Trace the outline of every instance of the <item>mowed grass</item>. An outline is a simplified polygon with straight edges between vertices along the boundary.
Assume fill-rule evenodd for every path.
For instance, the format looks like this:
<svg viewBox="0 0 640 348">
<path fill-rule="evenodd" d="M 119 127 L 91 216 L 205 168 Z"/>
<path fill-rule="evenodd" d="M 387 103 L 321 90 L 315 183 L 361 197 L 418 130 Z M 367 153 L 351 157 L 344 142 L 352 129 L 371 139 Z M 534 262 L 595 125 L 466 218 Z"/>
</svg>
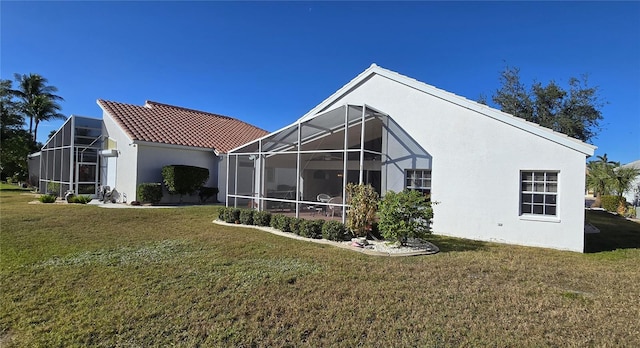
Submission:
<svg viewBox="0 0 640 348">
<path fill-rule="evenodd" d="M 6 190 L 0 191 L 1 232 L 0 237 L 0 347 L 170 346 L 333 346 L 344 347 L 441 346 L 640 346 L 640 251 L 637 247 L 587 254 L 477 242 L 433 236 L 431 240 L 443 250 L 434 256 L 403 258 L 372 257 L 333 247 L 289 239 L 242 227 L 223 227 L 213 224 L 215 208 L 205 206 L 170 209 L 107 209 L 85 205 L 27 204 L 34 196 Z M 616 235 L 618 220 L 599 214 L 593 224 L 604 227 L 602 232 Z M 624 225 L 624 233 L 638 238 L 640 225 Z M 592 244 L 602 246 L 602 239 Z"/>
</svg>

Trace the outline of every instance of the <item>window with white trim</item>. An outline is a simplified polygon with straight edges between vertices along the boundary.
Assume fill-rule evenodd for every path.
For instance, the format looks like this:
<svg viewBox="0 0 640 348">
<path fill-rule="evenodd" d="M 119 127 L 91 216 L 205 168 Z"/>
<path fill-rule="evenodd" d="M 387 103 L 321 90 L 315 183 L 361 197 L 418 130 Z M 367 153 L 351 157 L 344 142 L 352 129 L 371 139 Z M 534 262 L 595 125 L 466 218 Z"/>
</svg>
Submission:
<svg viewBox="0 0 640 348">
<path fill-rule="evenodd" d="M 405 186 L 407 189 L 419 191 L 425 194 L 431 194 L 431 170 L 406 170 L 406 182 Z"/>
<path fill-rule="evenodd" d="M 521 171 L 521 202 L 520 215 L 536 215 L 557 216 L 557 193 L 559 172 L 555 171 Z"/>
</svg>

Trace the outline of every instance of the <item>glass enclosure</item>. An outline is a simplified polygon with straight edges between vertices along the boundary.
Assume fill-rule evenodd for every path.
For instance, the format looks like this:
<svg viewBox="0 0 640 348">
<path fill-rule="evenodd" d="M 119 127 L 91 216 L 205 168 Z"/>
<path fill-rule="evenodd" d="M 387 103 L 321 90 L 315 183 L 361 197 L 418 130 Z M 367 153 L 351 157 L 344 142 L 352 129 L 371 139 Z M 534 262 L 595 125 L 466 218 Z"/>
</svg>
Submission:
<svg viewBox="0 0 640 348">
<path fill-rule="evenodd" d="M 40 154 L 39 193 L 53 193 L 63 197 L 67 191 L 72 191 L 76 194 L 89 195 L 97 194 L 99 182 L 99 152 L 102 148 L 102 120 L 72 115 L 63 125 L 47 142 L 43 147 Z"/>
<path fill-rule="evenodd" d="M 344 105 L 305 121 L 296 123 L 230 152 L 228 156 L 227 195 L 227 206 L 248 207 L 275 212 L 290 212 L 298 216 L 304 212 L 321 212 L 345 219 L 348 202 L 346 195 L 346 184 L 351 183 L 370 184 L 381 194 L 381 164 L 383 160 L 382 139 L 387 115 L 367 106 Z"/>
</svg>

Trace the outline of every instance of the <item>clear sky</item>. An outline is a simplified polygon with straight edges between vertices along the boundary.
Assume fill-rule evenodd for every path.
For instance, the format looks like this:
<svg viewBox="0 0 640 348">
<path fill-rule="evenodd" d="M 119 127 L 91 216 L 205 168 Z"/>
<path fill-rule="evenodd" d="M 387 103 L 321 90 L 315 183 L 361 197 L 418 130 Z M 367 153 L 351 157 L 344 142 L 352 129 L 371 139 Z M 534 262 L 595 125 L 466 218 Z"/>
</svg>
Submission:
<svg viewBox="0 0 640 348">
<path fill-rule="evenodd" d="M 610 159 L 626 163 L 640 159 L 640 2 L 228 2 L 177 2 L 155 1 L 117 2 L 82 1 L 38 2 L 1 0 L 0 5 L 0 77 L 13 80 L 13 73 L 39 73 L 60 89 L 64 114 L 102 117 L 95 100 L 103 99 L 139 105 L 150 100 L 232 116 L 272 131 L 293 122 L 368 67 L 372 63 L 473 100 L 483 94 L 490 97 L 499 86 L 499 72 L 507 65 L 520 67 L 522 81 L 529 85 L 536 80 L 545 84 L 553 79 L 564 88 L 570 77 L 588 73 L 590 85 L 599 86 L 601 97 L 608 102 L 603 108 L 603 130 L 593 142 L 598 148 L 596 155 L 607 154 Z M 49 132 L 58 128 L 62 122 L 41 123 L 38 140 L 44 141 Z"/>
</svg>

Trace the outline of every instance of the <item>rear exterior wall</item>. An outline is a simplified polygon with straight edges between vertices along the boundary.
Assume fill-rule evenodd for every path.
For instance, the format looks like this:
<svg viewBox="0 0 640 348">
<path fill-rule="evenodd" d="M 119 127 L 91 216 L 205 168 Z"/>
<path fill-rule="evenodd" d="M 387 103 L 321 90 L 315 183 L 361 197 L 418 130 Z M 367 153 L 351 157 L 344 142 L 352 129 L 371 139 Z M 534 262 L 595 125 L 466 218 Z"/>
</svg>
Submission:
<svg viewBox="0 0 640 348">
<path fill-rule="evenodd" d="M 432 160 L 432 199 L 438 203 L 434 208 L 434 221 L 433 228 L 435 233 L 479 240 L 543 247 L 582 252 L 584 245 L 584 201 L 585 155 L 575 150 L 454 103 L 375 74 L 326 108 L 329 109 L 342 104 L 366 104 L 386 113 L 429 154 Z M 553 218 L 524 216 L 520 214 L 520 172 L 529 170 L 559 172 L 557 216 Z M 389 180 L 399 181 L 405 168 L 397 168 L 398 173 L 388 173 Z M 387 187 L 400 188 L 404 183 L 390 182 Z"/>
</svg>

